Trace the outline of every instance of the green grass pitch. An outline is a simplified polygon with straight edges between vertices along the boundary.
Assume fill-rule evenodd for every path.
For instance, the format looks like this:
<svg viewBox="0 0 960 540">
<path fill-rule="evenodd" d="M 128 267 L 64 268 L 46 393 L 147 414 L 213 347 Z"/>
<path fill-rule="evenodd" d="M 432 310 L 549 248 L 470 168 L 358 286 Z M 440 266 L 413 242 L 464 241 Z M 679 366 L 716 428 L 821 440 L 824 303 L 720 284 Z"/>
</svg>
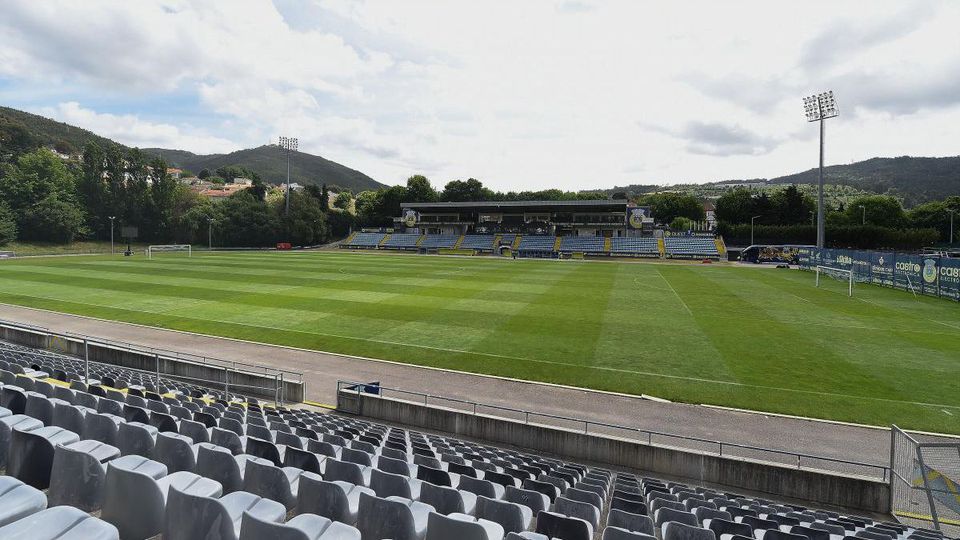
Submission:
<svg viewBox="0 0 960 540">
<path fill-rule="evenodd" d="M 461 370 L 702 403 L 873 424 L 960 433 L 960 307 L 955 303 L 862 284 L 849 299 L 839 281 L 816 290 L 812 274 L 799 271 L 715 265 L 524 260 L 319 252 L 260 253 L 160 254 L 152 260 L 104 256 L 15 259 L 0 262 L 0 302 L 161 327 Z"/>
</svg>

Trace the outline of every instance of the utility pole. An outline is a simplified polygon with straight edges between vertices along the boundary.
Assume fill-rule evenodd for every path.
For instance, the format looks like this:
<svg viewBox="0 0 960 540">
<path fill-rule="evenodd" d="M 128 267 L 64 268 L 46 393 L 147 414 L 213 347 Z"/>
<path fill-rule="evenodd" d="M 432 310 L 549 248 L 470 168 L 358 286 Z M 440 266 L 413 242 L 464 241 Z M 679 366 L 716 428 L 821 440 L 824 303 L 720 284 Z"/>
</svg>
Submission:
<svg viewBox="0 0 960 540">
<path fill-rule="evenodd" d="M 115 254 L 114 243 L 114 224 L 115 216 L 109 216 L 110 221 L 111 225 L 111 254 Z"/>
<path fill-rule="evenodd" d="M 212 252 L 212 226 L 214 219 L 212 218 L 207 218 L 208 222 L 208 250 Z"/>
</svg>

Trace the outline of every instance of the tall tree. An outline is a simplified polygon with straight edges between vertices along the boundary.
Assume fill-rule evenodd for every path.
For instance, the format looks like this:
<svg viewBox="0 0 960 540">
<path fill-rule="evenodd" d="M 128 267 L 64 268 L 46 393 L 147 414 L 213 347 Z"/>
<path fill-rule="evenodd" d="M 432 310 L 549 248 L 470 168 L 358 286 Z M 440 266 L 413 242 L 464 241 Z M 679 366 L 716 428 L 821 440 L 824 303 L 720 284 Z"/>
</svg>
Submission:
<svg viewBox="0 0 960 540">
<path fill-rule="evenodd" d="M 407 178 L 407 200 L 404 202 L 435 202 L 439 200 L 439 195 L 425 176 L 421 175 L 415 175 Z"/>
</svg>

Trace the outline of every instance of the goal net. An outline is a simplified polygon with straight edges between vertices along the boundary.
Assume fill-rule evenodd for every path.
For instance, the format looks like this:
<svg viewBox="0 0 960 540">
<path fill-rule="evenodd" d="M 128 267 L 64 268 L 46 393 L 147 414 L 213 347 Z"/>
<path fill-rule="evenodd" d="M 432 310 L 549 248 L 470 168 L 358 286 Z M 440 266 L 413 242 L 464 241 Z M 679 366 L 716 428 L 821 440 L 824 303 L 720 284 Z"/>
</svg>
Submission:
<svg viewBox="0 0 960 540">
<path fill-rule="evenodd" d="M 185 253 L 188 257 L 192 257 L 192 245 L 181 244 L 183 245 L 151 245 L 147 247 L 146 252 L 147 258 L 152 259 L 155 254 L 172 253 Z"/>
<path fill-rule="evenodd" d="M 829 284 L 833 284 L 839 282 L 843 284 L 848 296 L 853 297 L 854 272 L 852 270 L 823 266 L 815 266 L 816 278 L 815 284 L 817 288 L 825 287 Z"/>
</svg>

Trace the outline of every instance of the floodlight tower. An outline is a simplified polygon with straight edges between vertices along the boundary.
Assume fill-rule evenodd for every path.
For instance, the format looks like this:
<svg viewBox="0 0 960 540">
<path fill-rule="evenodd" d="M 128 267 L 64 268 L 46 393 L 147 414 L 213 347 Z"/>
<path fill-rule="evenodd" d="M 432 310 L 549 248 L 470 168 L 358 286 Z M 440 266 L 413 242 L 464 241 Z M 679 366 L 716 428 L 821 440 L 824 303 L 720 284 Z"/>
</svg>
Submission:
<svg viewBox="0 0 960 540">
<path fill-rule="evenodd" d="M 824 153 L 825 119 L 834 118 L 839 114 L 832 90 L 804 98 L 804 107 L 808 122 L 820 121 L 820 143 L 818 189 L 817 240 L 817 247 L 823 248 L 825 239 L 825 219 L 823 186 L 824 182 Z"/>
<path fill-rule="evenodd" d="M 287 137 L 281 136 L 279 139 L 279 144 L 280 148 L 286 151 L 287 178 L 286 179 L 285 208 L 285 214 L 289 216 L 290 204 L 290 153 L 297 151 L 298 145 L 298 139 L 293 137 Z"/>
</svg>

